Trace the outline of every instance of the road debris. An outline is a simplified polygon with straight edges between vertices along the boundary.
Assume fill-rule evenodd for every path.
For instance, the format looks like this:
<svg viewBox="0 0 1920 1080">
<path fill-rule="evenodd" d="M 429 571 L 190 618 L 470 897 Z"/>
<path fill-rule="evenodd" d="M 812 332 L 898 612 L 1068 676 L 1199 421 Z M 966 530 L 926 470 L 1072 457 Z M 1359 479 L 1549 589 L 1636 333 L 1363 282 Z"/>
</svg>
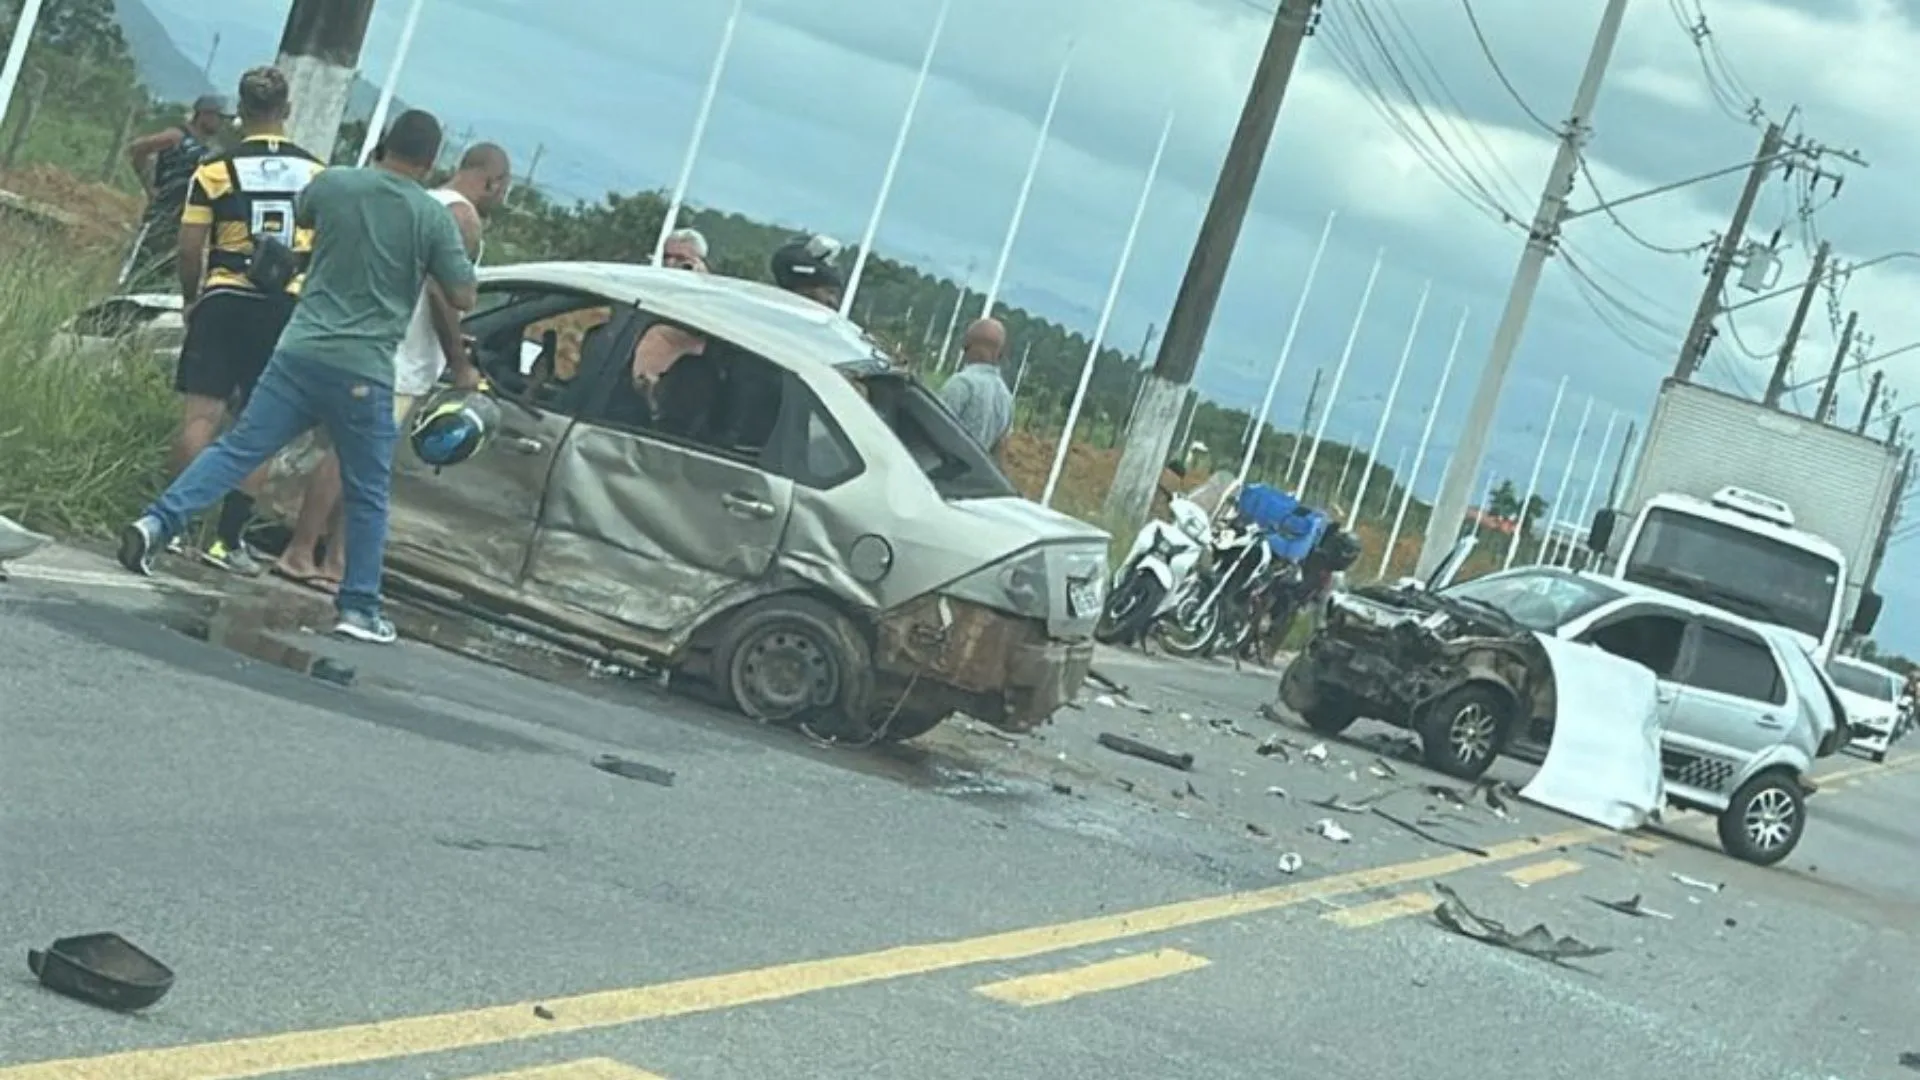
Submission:
<svg viewBox="0 0 1920 1080">
<path fill-rule="evenodd" d="M 1377 757 L 1369 768 L 1370 773 L 1379 779 L 1393 779 L 1398 777 L 1398 771 L 1383 758 Z"/>
<path fill-rule="evenodd" d="M 1644 906 L 1642 894 L 1636 894 L 1629 899 L 1616 901 L 1587 896 L 1588 901 L 1621 914 L 1638 918 L 1654 918 L 1672 921 L 1673 916 Z"/>
<path fill-rule="evenodd" d="M 1676 882 L 1686 887 L 1706 892 L 1717 893 L 1721 892 L 1725 887 L 1724 883 L 1706 881 L 1675 872 L 1669 875 Z"/>
<path fill-rule="evenodd" d="M 102 932 L 60 938 L 43 950 L 29 950 L 27 958 L 28 967 L 43 986 L 59 994 L 111 1010 L 130 1013 L 156 1004 L 171 988 L 175 975 L 168 967 L 116 933 Z"/>
<path fill-rule="evenodd" d="M 1192 753 L 1173 753 L 1125 736 L 1102 732 L 1096 737 L 1099 745 L 1116 752 L 1182 771 L 1191 771 L 1194 761 Z"/>
<path fill-rule="evenodd" d="M 1513 933 L 1500 923 L 1475 913 L 1458 894 L 1442 882 L 1433 882 L 1430 887 L 1442 900 L 1434 912 L 1436 922 L 1451 932 L 1478 941 L 1515 951 L 1531 957 L 1562 965 L 1570 960 L 1597 957 L 1614 951 L 1612 947 L 1592 945 L 1570 936 L 1556 936 L 1543 924 L 1537 924 L 1520 934 Z"/>
<path fill-rule="evenodd" d="M 1223 731 L 1239 737 L 1251 739 L 1255 738 L 1254 734 L 1241 727 L 1233 720 L 1224 718 L 1213 718 L 1206 721 L 1209 727 L 1217 731 Z"/>
<path fill-rule="evenodd" d="M 1422 786 L 1421 791 L 1430 797 L 1463 809 L 1468 808 L 1470 796 L 1458 789 L 1442 784 L 1430 784 Z"/>
<path fill-rule="evenodd" d="M 1302 750 L 1299 745 L 1279 736 L 1270 736 L 1256 748 L 1256 754 L 1262 757 L 1279 757 L 1283 762 L 1291 763 L 1293 752 Z"/>
<path fill-rule="evenodd" d="M 1590 852 L 1620 861 L 1632 864 L 1636 864 L 1644 860 L 1645 856 L 1641 853 L 1629 848 L 1616 848 L 1593 844 L 1583 845 Z"/>
<path fill-rule="evenodd" d="M 1303 755 L 1306 760 L 1314 764 L 1324 766 L 1329 756 L 1328 749 L 1324 743 L 1317 743 L 1305 751 Z"/>
<path fill-rule="evenodd" d="M 666 787 L 674 786 L 676 774 L 670 770 L 612 755 L 602 755 L 595 758 L 592 763 L 595 768 L 607 773 L 625 778 L 643 781 Z"/>
<path fill-rule="evenodd" d="M 1206 801 L 1205 797 L 1197 790 L 1191 781 L 1187 781 L 1185 785 L 1185 792 L 1188 796 L 1201 801 Z"/>
<path fill-rule="evenodd" d="M 1920 1052 L 1910 1052 L 1902 1052 L 1897 1063 L 1910 1070 L 1920 1071 Z"/>
<path fill-rule="evenodd" d="M 1373 805 L 1399 792 L 1402 789 L 1391 788 L 1354 800 L 1348 800 L 1338 795 L 1334 795 L 1311 801 L 1312 805 L 1339 812 L 1357 814 L 1367 813 Z"/>
<path fill-rule="evenodd" d="M 1498 817 L 1505 819 L 1511 816 L 1507 806 L 1509 802 L 1518 798 L 1518 794 L 1512 786 L 1503 781 L 1483 781 L 1475 785 L 1473 797 L 1483 802 L 1486 807 Z"/>
<path fill-rule="evenodd" d="M 535 1004 L 532 1011 L 537 1018 L 550 1021 L 555 1019 L 555 1014 L 549 1009 L 543 1005 Z"/>
<path fill-rule="evenodd" d="M 1272 835 L 1271 831 L 1265 827 L 1252 822 L 1246 824 L 1245 829 L 1251 835 L 1261 838 L 1270 838 Z"/>
<path fill-rule="evenodd" d="M 1072 786 L 1065 782 L 1056 780 L 1051 783 L 1051 789 L 1055 795 L 1070 796 L 1074 794 L 1074 790 Z"/>
<path fill-rule="evenodd" d="M 1266 790 L 1266 795 L 1277 797 L 1283 799 L 1290 800 L 1290 795 L 1284 788 L 1277 786 L 1269 786 Z"/>
<path fill-rule="evenodd" d="M 1386 758 L 1393 758 L 1405 761 L 1418 761 L 1421 756 L 1419 741 L 1413 736 L 1391 732 L 1381 732 L 1370 734 L 1355 741 L 1360 745 L 1372 750 Z"/>
<path fill-rule="evenodd" d="M 1088 681 L 1095 683 L 1116 695 L 1130 696 L 1130 689 L 1096 669 L 1089 669 L 1087 676 Z"/>
<path fill-rule="evenodd" d="M 1331 819 L 1321 819 L 1308 827 L 1308 831 L 1315 833 L 1323 838 L 1336 843 L 1349 843 L 1354 838 L 1352 833 Z"/>
<path fill-rule="evenodd" d="M 1463 842 L 1453 840 L 1439 835 L 1418 824 L 1406 821 L 1376 806 L 1371 808 L 1373 814 L 1415 835 L 1432 843 L 1482 857 L 1487 857 L 1489 853 L 1485 850 Z"/>
<path fill-rule="evenodd" d="M 1303 866 L 1305 860 L 1296 852 L 1287 852 L 1282 855 L 1278 861 L 1278 868 L 1281 873 L 1289 875 L 1297 873 Z"/>
</svg>

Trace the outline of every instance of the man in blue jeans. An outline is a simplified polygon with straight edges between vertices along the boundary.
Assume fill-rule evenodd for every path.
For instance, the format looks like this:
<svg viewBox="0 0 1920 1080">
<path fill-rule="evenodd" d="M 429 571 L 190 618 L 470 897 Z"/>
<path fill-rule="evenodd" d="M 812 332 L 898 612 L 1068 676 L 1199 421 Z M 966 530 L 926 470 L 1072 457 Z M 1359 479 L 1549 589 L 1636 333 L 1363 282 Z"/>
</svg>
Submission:
<svg viewBox="0 0 1920 1080">
<path fill-rule="evenodd" d="M 442 127 L 429 113 L 412 109 L 394 121 L 383 141 L 379 164 L 365 169 L 332 169 L 318 175 L 300 194 L 295 215 L 300 227 L 314 229 L 315 238 L 302 293 L 265 372 L 233 428 L 201 454 L 122 535 L 119 560 L 136 574 L 151 575 L 153 558 L 194 514 L 216 502 L 295 438 L 318 425 L 325 428 L 340 462 L 346 511 L 346 575 L 337 596 L 337 633 L 372 643 L 392 642 L 397 634 L 382 612 L 380 593 L 393 454 L 398 435 L 393 403 L 394 359 L 424 288 L 435 290 L 456 310 L 469 310 L 476 301 L 475 272 L 454 217 L 422 185 L 440 151 Z"/>
</svg>

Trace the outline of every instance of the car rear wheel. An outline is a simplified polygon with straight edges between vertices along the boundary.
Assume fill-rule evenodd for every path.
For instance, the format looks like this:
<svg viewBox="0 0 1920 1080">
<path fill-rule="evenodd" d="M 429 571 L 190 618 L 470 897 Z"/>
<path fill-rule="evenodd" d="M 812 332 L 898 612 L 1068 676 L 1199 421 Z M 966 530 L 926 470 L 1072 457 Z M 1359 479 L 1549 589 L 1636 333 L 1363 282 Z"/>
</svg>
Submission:
<svg viewBox="0 0 1920 1080">
<path fill-rule="evenodd" d="M 1727 808 L 1719 815 L 1718 830 L 1723 849 L 1738 859 L 1760 865 L 1771 865 L 1785 858 L 1797 846 L 1804 829 L 1806 817 L 1805 797 L 1801 786 L 1789 775 L 1777 771 L 1762 774 L 1751 779 L 1736 792 Z"/>
<path fill-rule="evenodd" d="M 715 650 L 714 671 L 735 707 L 749 718 L 765 723 L 806 723 L 817 731 L 858 736 L 872 713 L 872 657 L 865 639 L 851 621 L 824 603 L 802 596 L 779 596 L 749 605 L 729 622 Z"/>
<path fill-rule="evenodd" d="M 1477 683 L 1460 687 L 1441 697 L 1426 709 L 1418 724 L 1425 763 L 1435 770 L 1459 779 L 1474 780 L 1483 775 L 1499 755 L 1511 723 L 1512 703 L 1504 692 L 1490 685 Z"/>
</svg>

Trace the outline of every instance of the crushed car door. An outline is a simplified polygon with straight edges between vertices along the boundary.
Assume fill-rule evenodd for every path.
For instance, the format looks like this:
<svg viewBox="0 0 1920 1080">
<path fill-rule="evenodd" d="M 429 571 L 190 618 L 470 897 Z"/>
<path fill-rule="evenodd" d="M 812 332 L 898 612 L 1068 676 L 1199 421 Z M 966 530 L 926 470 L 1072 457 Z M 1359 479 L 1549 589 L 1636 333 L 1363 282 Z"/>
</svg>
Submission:
<svg viewBox="0 0 1920 1080">
<path fill-rule="evenodd" d="M 522 582 L 549 474 L 575 416 L 582 357 L 602 348 L 610 324 L 628 322 L 628 309 L 618 309 L 602 298 L 545 286 L 492 282 L 482 286 L 480 303 L 462 326 L 473 342 L 476 360 L 500 401 L 500 431 L 491 433 L 473 459 L 439 470 L 421 462 L 404 440 L 397 452 L 388 549 L 396 561 L 446 582 L 496 589 L 513 587 Z"/>
<path fill-rule="evenodd" d="M 724 376 L 713 401 L 691 402 L 710 418 L 689 431 L 673 417 L 639 418 L 619 403 L 635 394 L 631 357 L 645 334 L 652 332 L 687 333 L 690 329 L 656 322 L 626 334 L 591 378 L 590 399 L 556 463 L 525 586 L 531 593 L 668 636 L 685 630 L 723 593 L 763 578 L 773 567 L 792 507 L 794 482 L 762 465 L 770 453 L 787 374 L 775 364 L 696 331 L 693 339 L 704 351 L 684 355 L 674 363 L 711 364 Z"/>
<path fill-rule="evenodd" d="M 1751 758 L 1780 744 L 1798 718 L 1786 681 L 1768 644 L 1756 634 L 1729 623 L 1695 617 L 1677 679 L 1676 701 L 1667 727 L 1674 750 L 1687 753 L 1685 761 L 1670 754 L 1669 769 L 1674 781 L 1719 794 L 1730 794 L 1734 782 Z"/>
</svg>

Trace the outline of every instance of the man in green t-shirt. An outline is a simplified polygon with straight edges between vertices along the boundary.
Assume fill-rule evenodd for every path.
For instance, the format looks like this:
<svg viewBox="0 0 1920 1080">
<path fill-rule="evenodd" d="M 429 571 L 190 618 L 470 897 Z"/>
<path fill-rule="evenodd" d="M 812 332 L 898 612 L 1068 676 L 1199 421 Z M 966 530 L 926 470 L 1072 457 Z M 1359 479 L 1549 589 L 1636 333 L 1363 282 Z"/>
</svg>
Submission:
<svg viewBox="0 0 1920 1080">
<path fill-rule="evenodd" d="M 405 336 L 423 289 L 435 290 L 454 310 L 468 311 L 476 301 L 475 271 L 453 216 L 422 187 L 441 148 L 442 128 L 432 115 L 415 109 L 399 116 L 384 138 L 382 159 L 372 168 L 327 170 L 302 191 L 295 214 L 298 226 L 313 229 L 315 237 L 302 293 L 269 364 L 234 427 L 199 456 L 122 535 L 120 562 L 135 573 L 151 574 L 153 558 L 194 514 L 215 502 L 293 440 L 314 426 L 324 427 L 340 462 L 346 511 L 346 574 L 337 596 L 337 633 L 369 642 L 392 642 L 396 632 L 382 612 L 380 596 L 393 451 L 399 434 L 393 403 L 394 354 Z"/>
</svg>

